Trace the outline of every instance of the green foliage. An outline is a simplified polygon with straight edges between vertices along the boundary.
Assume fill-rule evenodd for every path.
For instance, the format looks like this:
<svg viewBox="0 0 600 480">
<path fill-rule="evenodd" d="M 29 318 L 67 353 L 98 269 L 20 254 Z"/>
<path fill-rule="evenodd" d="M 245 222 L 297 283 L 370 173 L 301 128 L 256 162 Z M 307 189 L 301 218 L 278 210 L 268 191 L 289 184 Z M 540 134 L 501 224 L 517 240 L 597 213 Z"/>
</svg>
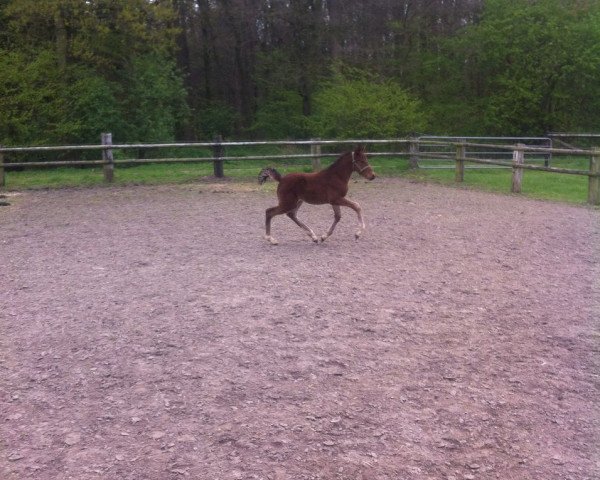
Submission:
<svg viewBox="0 0 600 480">
<path fill-rule="evenodd" d="M 187 106 L 185 102 L 186 94 L 181 77 L 176 73 L 174 63 L 156 53 L 134 58 L 130 70 L 126 72 L 123 82 L 126 86 L 127 90 L 123 115 L 129 128 L 122 134 L 125 141 L 140 142 L 157 142 L 171 140 L 175 138 L 178 126 L 187 118 L 188 113 Z"/>
<path fill-rule="evenodd" d="M 431 102 L 443 106 L 455 104 L 457 98 L 463 98 L 467 109 L 462 121 L 463 133 L 482 133 L 504 135 L 544 134 L 548 131 L 587 128 L 597 129 L 600 99 L 600 3 L 581 1 L 577 5 L 561 0 L 541 0 L 534 2 L 527 0 L 491 0 L 486 2 L 482 19 L 445 43 L 443 53 L 429 63 L 428 79 L 441 86 L 440 90 L 431 94 Z M 445 86 L 438 77 L 448 80 Z M 469 109 L 475 110 L 475 115 L 469 114 Z M 475 118 L 477 123 L 468 121 Z"/>
<path fill-rule="evenodd" d="M 176 29 L 168 26 L 175 19 L 175 12 L 168 3 L 143 0 L 118 0 L 87 2 L 79 0 L 8 0 L 3 12 L 7 19 L 9 38 L 23 50 L 33 51 L 55 44 L 60 36 L 61 24 L 64 29 L 66 55 L 70 61 L 85 63 L 95 67 L 99 66 L 117 71 L 116 67 L 124 65 L 130 57 L 151 52 L 162 53 L 172 52 L 175 46 Z"/>
<path fill-rule="evenodd" d="M 0 53 L 0 68 L 4 73 L 0 78 L 0 142 L 4 144 L 24 144 L 97 143 L 101 132 L 110 130 L 119 141 L 161 141 L 174 139 L 177 126 L 186 119 L 185 91 L 180 78 L 176 73 L 171 62 L 146 57 L 134 59 L 131 70 L 121 83 L 110 81 L 98 75 L 90 68 L 70 65 L 63 70 L 58 67 L 54 53 L 49 51 L 41 51 L 31 60 L 24 55 L 16 52 Z"/>
<path fill-rule="evenodd" d="M 13 132 L 19 123 L 27 125 L 28 135 L 23 135 L 24 129 L 10 135 L 12 143 L 29 143 L 31 138 L 44 142 L 98 142 L 101 131 L 111 131 L 119 141 L 160 141 L 174 139 L 189 115 L 181 76 L 176 70 L 172 56 L 176 31 L 167 25 L 174 19 L 174 10 L 163 2 L 148 2 L 144 0 L 117 0 L 109 2 L 83 2 L 76 0 L 11 0 L 3 11 L 8 21 L 11 45 L 19 45 L 20 60 L 35 74 L 19 81 L 22 89 L 21 97 L 28 96 L 36 104 L 28 107 L 22 99 L 15 112 L 36 112 L 33 122 L 12 117 Z M 50 111 L 52 118 L 47 118 L 46 110 Z M 47 97 L 45 101 L 39 101 L 40 96 Z"/>
<path fill-rule="evenodd" d="M 212 102 L 201 108 L 196 117 L 196 129 L 200 137 L 204 139 L 211 140 L 217 135 L 221 135 L 227 138 L 233 134 L 235 127 L 240 121 L 240 115 L 234 108 L 222 102 Z"/>
<path fill-rule="evenodd" d="M 0 142 L 5 144 L 98 143 L 101 131 L 111 131 L 117 141 L 157 141 L 174 139 L 187 117 L 186 94 L 181 76 L 175 68 L 170 52 L 174 44 L 174 32 L 164 23 L 173 19 L 173 10 L 161 2 L 149 2 L 142 0 L 103 2 L 83 2 L 75 0 L 11 0 L 0 5 L 0 21 L 7 27 L 0 40 Z"/>
<path fill-rule="evenodd" d="M 55 67 L 55 57 L 51 52 L 42 51 L 32 60 L 20 52 L 0 50 L 0 113 L 0 144 L 10 144 L 45 143 L 55 141 L 60 130 L 61 114 L 65 107 L 65 99 L 62 95 L 63 82 Z"/>
<path fill-rule="evenodd" d="M 258 2 L 242 14 L 240 0 L 198 2 L 190 0 L 166 1 L 132 0 L 89 1 L 71 0 L 0 0 L 0 142 L 4 144 L 96 143 L 102 131 L 112 131 L 115 141 L 147 142 L 196 137 L 209 139 L 220 133 L 228 138 L 244 133 L 263 138 L 344 137 L 393 137 L 426 130 L 440 134 L 537 135 L 554 130 L 597 130 L 600 123 L 600 3 L 596 0 L 487 0 L 483 2 L 416 2 L 409 12 L 388 1 L 372 5 L 356 0 L 345 2 L 343 16 L 336 2 Z M 359 71 L 343 65 L 360 65 Z"/>
<path fill-rule="evenodd" d="M 314 98 L 314 114 L 309 120 L 310 129 L 314 136 L 325 138 L 378 138 L 403 136 L 412 132 L 425 130 L 427 122 L 419 101 L 395 82 L 372 77 L 367 73 L 354 69 L 348 69 L 344 73 L 339 72 L 317 92 Z"/>
<path fill-rule="evenodd" d="M 119 128 L 120 124 L 119 108 L 112 90 L 112 85 L 88 69 L 72 67 L 62 71 L 58 69 L 54 52 L 42 51 L 32 58 L 18 52 L 0 52 L 0 70 L 4 73 L 0 78 L 0 144 L 28 144 L 84 142 L 99 142 L 99 132 Z"/>
<path fill-rule="evenodd" d="M 251 131 L 257 134 L 262 138 L 272 139 L 291 138 L 306 138 L 308 134 L 307 121 L 307 117 L 302 114 L 302 98 L 296 91 L 288 90 L 277 90 L 270 95 L 269 99 L 260 105 L 256 115 L 256 120 L 252 127 Z"/>
<path fill-rule="evenodd" d="M 307 117 L 310 112 L 312 92 L 320 76 L 317 72 L 318 67 L 312 64 L 308 67 L 309 59 L 304 58 L 300 61 L 292 59 L 299 54 L 278 48 L 268 53 L 258 54 L 256 79 L 259 90 L 260 100 L 254 120 L 249 132 L 261 138 L 275 139 L 286 138 L 306 138 L 310 133 L 307 126 Z M 310 69 L 310 81 L 308 78 Z"/>
<path fill-rule="evenodd" d="M 59 129 L 57 142 L 76 143 L 99 143 L 99 132 L 114 132 L 115 136 L 120 137 L 125 130 L 124 118 L 115 93 L 119 89 L 118 85 L 108 81 L 96 75 L 92 70 L 84 68 L 73 68 L 69 75 L 72 81 L 67 84 L 63 92 L 65 109 L 62 111 L 65 115 L 58 124 Z"/>
<path fill-rule="evenodd" d="M 277 90 L 291 91 L 297 88 L 298 66 L 295 65 L 289 53 L 281 49 L 277 48 L 267 53 L 263 52 L 257 54 L 256 63 L 256 82 L 261 96 L 267 99 Z"/>
</svg>

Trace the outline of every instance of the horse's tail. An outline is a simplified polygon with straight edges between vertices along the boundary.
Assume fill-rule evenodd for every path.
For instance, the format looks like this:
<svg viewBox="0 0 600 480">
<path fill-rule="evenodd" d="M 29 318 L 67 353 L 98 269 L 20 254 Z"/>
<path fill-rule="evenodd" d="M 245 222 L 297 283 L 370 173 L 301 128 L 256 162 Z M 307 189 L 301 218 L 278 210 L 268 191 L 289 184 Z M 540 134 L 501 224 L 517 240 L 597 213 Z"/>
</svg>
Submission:
<svg viewBox="0 0 600 480">
<path fill-rule="evenodd" d="M 271 167 L 267 167 L 263 169 L 262 169 L 258 177 L 258 182 L 261 186 L 269 177 L 272 179 L 278 182 L 280 181 L 282 177 L 280 173 L 275 169 Z"/>
</svg>

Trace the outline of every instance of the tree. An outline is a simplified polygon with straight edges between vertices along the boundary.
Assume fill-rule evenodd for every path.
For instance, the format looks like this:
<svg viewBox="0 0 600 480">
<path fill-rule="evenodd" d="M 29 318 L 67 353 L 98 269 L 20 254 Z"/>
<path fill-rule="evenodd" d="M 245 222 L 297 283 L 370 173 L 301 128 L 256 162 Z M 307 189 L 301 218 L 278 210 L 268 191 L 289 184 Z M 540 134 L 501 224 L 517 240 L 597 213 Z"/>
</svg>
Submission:
<svg viewBox="0 0 600 480">
<path fill-rule="evenodd" d="M 174 13 L 167 2 L 140 0 L 102 0 L 83 2 L 76 0 L 5 0 L 0 5 L 0 23 L 7 28 L 0 38 L 0 62 L 3 74 L 0 78 L 0 140 L 5 143 L 36 143 L 97 142 L 101 131 L 111 130 L 120 141 L 141 140 L 146 136 L 156 140 L 174 139 L 187 110 L 180 76 L 170 59 L 175 45 Z"/>
<path fill-rule="evenodd" d="M 475 118 L 478 124 L 463 123 L 471 132 L 508 135 L 539 135 L 551 130 L 578 128 L 597 128 L 599 117 L 600 82 L 598 78 L 600 70 L 600 4 L 591 1 L 569 2 L 562 0 L 513 0 L 509 2 L 498 0 L 488 0 L 480 22 L 467 28 L 463 33 L 449 40 L 446 45 L 446 57 L 440 63 L 439 77 L 452 80 L 440 96 L 431 98 L 432 103 L 445 104 L 453 98 L 463 98 L 467 107 L 467 118 Z M 432 67 L 430 73 L 432 77 L 436 73 Z"/>
<path fill-rule="evenodd" d="M 268 100 L 264 102 L 259 106 L 251 132 L 258 135 L 262 138 L 278 139 L 285 138 L 305 138 L 309 134 L 308 123 L 308 117 L 303 114 L 303 109 L 304 99 L 297 90 L 275 89 L 269 96 Z"/>
<path fill-rule="evenodd" d="M 41 51 L 33 61 L 21 53 L 0 50 L 0 113 L 0 143 L 11 144 L 45 143 L 55 141 L 57 136 L 56 131 L 61 119 L 61 114 L 65 109 L 65 100 L 60 94 L 62 90 L 62 78 L 55 67 L 55 57 L 53 52 Z"/>
<path fill-rule="evenodd" d="M 365 134 L 386 137 L 424 129 L 428 124 L 435 132 L 454 134 L 541 134 L 550 129 L 596 129 L 600 119 L 600 3 L 596 0 L 404 0 L 393 2 L 343 0 L 0 0 L 0 141 L 5 143 L 95 141 L 100 129 L 112 129 L 116 139 L 124 141 L 212 138 L 215 134 L 272 137 L 304 137 L 311 133 L 323 136 Z M 353 71 L 334 67 L 339 64 L 357 68 Z"/>
<path fill-rule="evenodd" d="M 125 140 L 136 142 L 157 142 L 176 138 L 178 130 L 187 118 L 188 112 L 186 101 L 186 93 L 181 79 L 178 75 L 172 62 L 160 56 L 150 54 L 134 58 L 130 67 L 124 76 L 124 83 L 127 89 L 124 104 L 123 117 L 129 127 L 125 133 Z"/>
<path fill-rule="evenodd" d="M 427 120 L 419 101 L 395 82 L 375 77 L 368 73 L 353 69 L 341 69 L 315 96 L 315 115 L 309 119 L 313 135 L 328 138 L 385 138 L 401 136 L 426 129 Z"/>
</svg>

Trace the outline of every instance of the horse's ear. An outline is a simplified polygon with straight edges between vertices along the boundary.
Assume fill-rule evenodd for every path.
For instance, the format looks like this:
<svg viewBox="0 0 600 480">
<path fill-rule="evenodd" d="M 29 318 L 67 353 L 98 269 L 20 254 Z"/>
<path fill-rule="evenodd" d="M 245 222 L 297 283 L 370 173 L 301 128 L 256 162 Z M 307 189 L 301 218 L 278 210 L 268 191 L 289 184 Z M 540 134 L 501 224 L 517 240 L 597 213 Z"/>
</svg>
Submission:
<svg viewBox="0 0 600 480">
<path fill-rule="evenodd" d="M 365 151 L 365 146 L 361 144 L 358 144 L 355 150 L 355 153 L 364 153 Z"/>
</svg>

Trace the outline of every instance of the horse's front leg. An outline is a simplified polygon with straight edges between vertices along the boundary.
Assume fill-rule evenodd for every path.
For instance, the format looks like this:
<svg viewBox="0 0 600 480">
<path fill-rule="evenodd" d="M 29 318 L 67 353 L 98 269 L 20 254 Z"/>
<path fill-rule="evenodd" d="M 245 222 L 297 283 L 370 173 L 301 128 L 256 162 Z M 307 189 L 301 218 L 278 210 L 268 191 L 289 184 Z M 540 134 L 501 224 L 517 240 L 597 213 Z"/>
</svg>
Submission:
<svg viewBox="0 0 600 480">
<path fill-rule="evenodd" d="M 322 235 L 321 237 L 321 241 L 324 242 L 328 237 L 332 235 L 336 226 L 340 220 L 341 218 L 341 210 L 340 206 L 331 204 L 334 212 L 334 220 L 332 224 L 327 233 Z"/>
<path fill-rule="evenodd" d="M 360 237 L 365 229 L 365 224 L 362 215 L 362 211 L 360 205 L 356 202 L 349 200 L 345 198 L 342 198 L 335 201 L 336 205 L 345 206 L 354 210 L 357 214 L 359 222 L 359 229 L 356 231 L 355 236 L 356 239 L 360 238 Z"/>
</svg>

